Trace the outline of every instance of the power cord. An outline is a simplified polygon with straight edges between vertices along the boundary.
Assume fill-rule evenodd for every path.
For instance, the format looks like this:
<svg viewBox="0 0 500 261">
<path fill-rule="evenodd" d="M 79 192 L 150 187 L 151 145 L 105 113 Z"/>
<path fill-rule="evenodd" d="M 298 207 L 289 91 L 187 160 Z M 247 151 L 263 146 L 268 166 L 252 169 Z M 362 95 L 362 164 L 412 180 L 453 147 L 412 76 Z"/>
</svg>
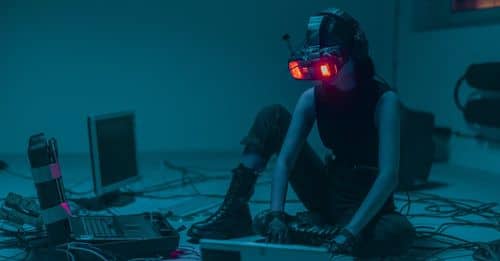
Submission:
<svg viewBox="0 0 500 261">
<path fill-rule="evenodd" d="M 140 197 L 154 199 L 171 199 L 193 197 L 225 198 L 225 195 L 221 194 L 217 194 L 201 193 L 195 184 L 199 183 L 217 180 L 227 180 L 232 177 L 228 175 L 212 175 L 202 170 L 207 170 L 206 168 L 181 166 L 175 164 L 167 160 L 164 160 L 164 166 L 169 169 L 175 171 L 180 172 L 184 179 L 178 179 L 159 184 L 137 191 L 133 191 L 137 197 Z M 190 186 L 196 193 L 165 196 L 151 195 L 150 193 L 162 191 L 182 187 L 185 186 Z M 260 204 L 266 204 L 270 203 L 270 200 L 254 200 L 256 199 L 248 201 L 251 203 Z M 256 186 L 271 184 L 270 181 L 257 182 Z M 300 203 L 300 200 L 287 200 L 287 203 Z M 215 171 L 225 171 L 225 169 L 218 169 Z M 227 171 L 230 172 L 229 168 Z"/>
<path fill-rule="evenodd" d="M 446 230 L 454 226 L 468 226 L 494 229 L 499 230 L 499 223 L 500 213 L 494 209 L 499 205 L 495 202 L 482 202 L 477 200 L 448 198 L 428 193 L 418 192 L 412 192 L 403 197 L 396 195 L 395 199 L 399 201 L 407 201 L 400 207 L 400 213 L 406 208 L 408 218 L 422 217 L 441 218 L 451 219 L 452 221 L 444 223 L 436 227 L 432 226 L 415 226 L 417 233 L 417 238 L 430 240 L 442 245 L 437 247 L 419 246 L 413 248 L 432 251 L 424 257 L 419 257 L 413 256 L 413 258 L 425 260 L 442 260 L 439 255 L 450 250 L 463 250 L 475 253 L 489 253 L 489 257 L 494 257 L 490 249 L 500 249 L 499 243 L 471 242 L 465 239 L 445 233 Z M 420 213 L 409 213 L 409 206 L 412 204 L 425 204 L 424 212 Z M 470 215 L 479 217 L 486 220 L 485 222 L 471 221 L 461 218 Z M 472 254 L 476 260 L 482 260 L 476 258 L 479 254 Z M 496 259 L 486 259 L 490 261 Z M 466 256 L 471 256 L 471 253 Z"/>
<path fill-rule="evenodd" d="M 19 178 L 31 180 L 33 178 L 29 175 L 27 175 L 17 172 L 18 171 L 13 171 L 7 162 L 3 160 L 0 160 L 0 173 L 3 172 L 9 175 L 14 176 Z"/>
<path fill-rule="evenodd" d="M 452 218 L 451 222 L 446 222 L 436 227 L 428 226 L 416 226 L 418 237 L 431 240 L 442 245 L 438 247 L 426 247 L 416 246 L 416 248 L 431 250 L 430 254 L 425 257 L 426 259 L 435 258 L 440 254 L 449 250 L 465 250 L 474 252 L 474 257 L 482 255 L 494 257 L 494 250 L 499 248 L 498 243 L 471 242 L 459 237 L 444 233 L 450 228 L 456 226 L 469 226 L 495 229 L 500 231 L 500 212 L 494 209 L 499 205 L 495 202 L 482 202 L 476 200 L 449 198 L 422 192 L 407 192 L 405 196 L 396 195 L 395 199 L 404 202 L 400 208 L 400 213 L 405 213 L 408 218 L 424 217 L 441 218 Z M 183 178 L 178 179 L 151 186 L 138 191 L 130 191 L 140 197 L 158 199 L 170 199 L 200 196 L 208 197 L 225 198 L 223 194 L 203 194 L 197 188 L 195 184 L 208 181 L 230 179 L 230 175 L 211 175 L 203 169 L 179 166 L 167 161 L 164 165 L 168 168 L 182 173 Z M 10 239 L 0 243 L 0 249 L 11 248 L 29 249 L 26 239 L 32 236 L 36 236 L 39 231 L 8 230 L 0 226 L 0 233 Z M 114 260 L 112 256 L 104 253 L 97 248 L 87 245 L 79 245 L 71 244 L 69 248 L 59 250 L 66 253 L 71 261 L 74 254 L 70 251 L 83 251 L 93 255 L 100 260 Z M 152 193 L 177 188 L 188 185 L 196 192 L 191 194 L 166 196 L 152 195 Z M 425 204 L 424 212 L 412 214 L 411 207 L 416 204 Z M 469 215 L 473 215 L 483 218 L 484 222 L 469 221 L 461 218 Z M 269 200 L 253 200 L 252 203 L 269 203 Z M 5 260 L 18 257 L 16 256 L 8 257 L 0 257 Z M 257 184 L 269 184 L 268 180 Z M 189 249 L 179 249 L 188 253 Z M 295 200 L 291 202 L 301 202 Z"/>
</svg>

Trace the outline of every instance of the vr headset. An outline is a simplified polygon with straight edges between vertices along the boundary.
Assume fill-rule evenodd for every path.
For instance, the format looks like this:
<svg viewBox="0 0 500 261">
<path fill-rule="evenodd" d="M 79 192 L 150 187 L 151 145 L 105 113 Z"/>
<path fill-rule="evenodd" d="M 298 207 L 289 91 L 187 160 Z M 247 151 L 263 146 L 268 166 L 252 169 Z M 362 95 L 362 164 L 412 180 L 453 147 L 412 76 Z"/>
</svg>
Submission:
<svg viewBox="0 0 500 261">
<path fill-rule="evenodd" d="M 293 57 L 289 60 L 288 65 L 289 70 L 292 77 L 297 80 L 328 80 L 334 78 L 345 63 L 343 58 L 338 52 L 334 52 L 331 48 L 324 48 L 321 50 L 312 50 L 303 56 L 301 57 Z"/>
<path fill-rule="evenodd" d="M 315 16 L 310 17 L 307 31 L 305 47 L 297 51 L 293 50 L 290 41 L 290 36 L 287 34 L 282 37 L 287 42 L 291 53 L 288 63 L 288 67 L 291 77 L 297 80 L 304 80 L 323 81 L 330 80 L 337 76 L 339 72 L 348 60 L 349 54 L 358 55 L 367 55 L 367 42 L 363 32 L 359 28 L 357 21 L 346 13 L 338 9 L 332 8 L 324 11 Z M 346 38 L 351 38 L 348 43 L 332 36 L 337 34 Z"/>
</svg>

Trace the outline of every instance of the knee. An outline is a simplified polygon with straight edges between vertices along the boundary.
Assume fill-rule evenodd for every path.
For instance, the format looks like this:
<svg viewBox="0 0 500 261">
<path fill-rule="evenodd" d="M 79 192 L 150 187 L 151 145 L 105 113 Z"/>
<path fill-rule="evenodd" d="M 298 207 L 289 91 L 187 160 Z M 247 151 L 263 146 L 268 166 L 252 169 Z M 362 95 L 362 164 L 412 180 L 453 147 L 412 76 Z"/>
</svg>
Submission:
<svg viewBox="0 0 500 261">
<path fill-rule="evenodd" d="M 266 106 L 260 110 L 257 114 L 256 118 L 256 122 L 260 122 L 265 123 L 269 126 L 270 124 L 274 127 L 287 129 L 290 123 L 291 119 L 291 113 L 282 105 L 276 104 Z"/>
<path fill-rule="evenodd" d="M 282 105 L 275 104 L 262 108 L 257 114 L 248 135 L 243 139 L 241 143 L 249 146 L 254 150 L 266 156 L 266 157 L 278 152 L 281 146 L 289 126 L 291 119 L 291 113 Z"/>
<path fill-rule="evenodd" d="M 399 256 L 407 253 L 413 244 L 416 237 L 416 230 L 406 217 L 397 213 L 382 216 L 375 224 L 364 233 L 366 233 L 361 243 L 357 248 L 357 255 L 364 256 Z"/>
<path fill-rule="evenodd" d="M 406 253 L 411 247 L 416 237 L 416 231 L 414 227 L 411 223 L 405 216 L 399 214 L 395 214 L 385 218 L 387 220 L 377 228 L 375 232 L 377 241 L 379 240 L 387 245 L 392 246 L 392 250 L 390 255 L 400 255 Z"/>
</svg>

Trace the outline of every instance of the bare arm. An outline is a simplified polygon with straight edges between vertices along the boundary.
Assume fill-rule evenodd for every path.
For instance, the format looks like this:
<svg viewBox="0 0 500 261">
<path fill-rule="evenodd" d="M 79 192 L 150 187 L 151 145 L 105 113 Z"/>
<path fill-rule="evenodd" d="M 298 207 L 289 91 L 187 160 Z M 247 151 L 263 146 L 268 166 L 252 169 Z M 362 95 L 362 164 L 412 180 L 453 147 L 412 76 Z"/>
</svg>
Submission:
<svg viewBox="0 0 500 261">
<path fill-rule="evenodd" d="M 396 189 L 398 182 L 399 161 L 400 149 L 400 110 L 398 96 L 392 92 L 387 92 L 381 98 L 377 105 L 375 120 L 378 127 L 379 139 L 379 174 L 367 196 L 359 208 L 346 228 L 356 235 L 357 235 L 382 207 L 391 194 Z"/>
<path fill-rule="evenodd" d="M 310 132 L 315 120 L 314 93 L 314 88 L 310 88 L 302 94 L 297 103 L 293 113 L 291 122 L 278 157 L 275 169 L 273 175 L 271 194 L 271 211 L 283 211 L 286 197 L 288 181 L 288 176 L 295 163 L 303 145 L 306 141 L 307 137 Z"/>
</svg>

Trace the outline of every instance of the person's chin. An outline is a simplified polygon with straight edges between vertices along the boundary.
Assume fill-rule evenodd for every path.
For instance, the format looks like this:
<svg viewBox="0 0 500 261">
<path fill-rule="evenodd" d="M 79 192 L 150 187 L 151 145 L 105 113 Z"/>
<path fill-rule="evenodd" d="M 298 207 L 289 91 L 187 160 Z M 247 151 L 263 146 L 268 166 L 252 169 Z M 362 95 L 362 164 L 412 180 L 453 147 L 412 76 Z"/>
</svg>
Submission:
<svg viewBox="0 0 500 261">
<path fill-rule="evenodd" d="M 327 86 L 332 87 L 337 85 L 337 81 L 334 79 L 330 79 L 332 80 L 318 80 L 314 81 L 314 85 L 317 86 Z"/>
</svg>

